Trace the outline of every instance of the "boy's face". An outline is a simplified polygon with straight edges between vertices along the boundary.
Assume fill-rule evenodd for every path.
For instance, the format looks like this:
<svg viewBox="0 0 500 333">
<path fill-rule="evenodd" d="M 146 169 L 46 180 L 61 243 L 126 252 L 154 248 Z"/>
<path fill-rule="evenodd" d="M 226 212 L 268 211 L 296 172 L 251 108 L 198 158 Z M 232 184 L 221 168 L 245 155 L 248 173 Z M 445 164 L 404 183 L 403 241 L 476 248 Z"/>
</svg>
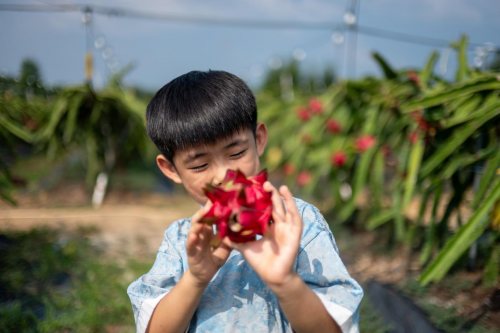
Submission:
<svg viewBox="0 0 500 333">
<path fill-rule="evenodd" d="M 263 154 L 267 141 L 267 129 L 264 123 L 257 123 L 255 139 L 251 130 L 247 129 L 235 133 L 227 139 L 219 141 L 213 145 L 195 147 L 175 152 L 174 161 L 175 167 L 162 155 L 157 155 L 157 162 L 159 167 L 166 176 L 177 183 L 182 183 L 189 194 L 199 205 L 204 205 L 208 199 L 203 192 L 203 189 L 208 183 L 218 187 L 222 182 L 228 169 L 241 170 L 247 177 L 255 175 L 260 171 L 260 162 L 259 157 Z"/>
</svg>

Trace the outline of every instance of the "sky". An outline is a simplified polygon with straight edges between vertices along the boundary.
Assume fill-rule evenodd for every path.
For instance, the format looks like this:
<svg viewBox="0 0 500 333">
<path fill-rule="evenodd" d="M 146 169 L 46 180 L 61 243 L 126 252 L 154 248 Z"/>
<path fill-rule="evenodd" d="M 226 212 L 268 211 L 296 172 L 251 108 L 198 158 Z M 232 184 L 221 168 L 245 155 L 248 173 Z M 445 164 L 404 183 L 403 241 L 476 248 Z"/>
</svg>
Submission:
<svg viewBox="0 0 500 333">
<path fill-rule="evenodd" d="M 103 58 L 103 50 L 109 47 L 114 51 L 108 62 L 118 68 L 132 63 L 134 67 L 125 78 L 127 84 L 140 86 L 149 90 L 157 90 L 176 77 L 193 70 L 224 70 L 240 76 L 252 87 L 257 88 L 268 68 L 270 59 L 290 60 L 295 49 L 304 49 L 306 56 L 301 62 L 303 72 L 319 73 L 331 64 L 340 77 L 362 77 L 368 75 L 382 75 L 371 55 L 373 51 L 379 52 L 397 69 L 421 67 L 433 50 L 444 53 L 445 48 L 411 44 L 362 35 L 357 36 L 357 53 L 351 52 L 346 57 L 356 60 L 356 69 L 342 67 L 346 56 L 343 44 L 334 44 L 331 38 L 333 30 L 270 29 L 205 25 L 100 15 L 94 14 L 92 18 L 95 39 L 104 37 L 105 45 L 102 49 L 94 49 L 94 82 L 97 88 L 103 86 L 111 73 L 109 66 Z M 0 11 L 0 74 L 17 75 L 21 61 L 26 58 L 32 58 L 39 64 L 44 82 L 51 84 L 78 84 L 84 81 L 84 60 L 86 49 L 86 32 L 81 13 L 40 13 Z M 471 42 L 481 44 L 489 42 L 500 48 L 500 0 L 361 0 L 357 17 L 359 25 L 451 41 L 459 39 L 461 34 L 467 34 Z M 0 4 L 31 4 L 50 7 L 56 4 L 83 4 L 115 7 L 153 13 L 239 20 L 256 20 L 342 23 L 345 12 L 352 0 L 141 0 L 90 0 L 83 2 L 68 0 L 0 0 Z M 446 76 L 451 77 L 456 68 L 455 54 L 451 53 Z M 471 64 L 474 57 L 473 49 L 469 54 Z"/>
</svg>

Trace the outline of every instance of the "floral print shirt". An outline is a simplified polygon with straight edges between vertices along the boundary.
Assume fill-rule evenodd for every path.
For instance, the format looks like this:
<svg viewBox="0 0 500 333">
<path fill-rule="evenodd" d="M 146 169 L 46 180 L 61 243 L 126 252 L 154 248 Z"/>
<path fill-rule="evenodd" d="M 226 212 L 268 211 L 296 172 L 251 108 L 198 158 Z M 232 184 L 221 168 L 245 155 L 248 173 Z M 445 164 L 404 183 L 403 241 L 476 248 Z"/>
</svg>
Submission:
<svg viewBox="0 0 500 333">
<path fill-rule="evenodd" d="M 233 250 L 227 261 L 209 283 L 186 332 L 292 332 L 290 325 L 280 307 L 278 300 L 238 251 Z M 329 313 L 344 333 L 359 333 L 359 308 L 363 295 L 362 288 L 348 273 L 340 258 L 334 237 L 325 219 L 316 207 L 300 199 L 294 198 L 303 220 L 303 229 L 298 256 L 295 263 L 295 269 L 304 282 L 315 292 Z M 181 219 L 169 226 L 158 252 L 156 260 L 150 271 L 136 280 L 129 286 L 127 291 L 131 301 L 135 318 L 137 332 L 145 332 L 154 309 L 159 302 L 179 281 L 188 267 L 187 255 L 185 251 L 187 234 L 190 227 L 190 219 Z"/>
</svg>

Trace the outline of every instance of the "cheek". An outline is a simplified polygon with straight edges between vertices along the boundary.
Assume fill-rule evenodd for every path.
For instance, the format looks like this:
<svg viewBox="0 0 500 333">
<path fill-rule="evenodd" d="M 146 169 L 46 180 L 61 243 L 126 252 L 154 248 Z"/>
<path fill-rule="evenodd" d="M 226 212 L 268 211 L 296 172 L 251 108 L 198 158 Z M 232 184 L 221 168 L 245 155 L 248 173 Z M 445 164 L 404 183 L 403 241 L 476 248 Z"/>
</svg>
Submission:
<svg viewBox="0 0 500 333">
<path fill-rule="evenodd" d="M 241 163 L 238 163 L 238 168 L 248 177 L 256 175 L 259 171 L 260 165 L 258 155 L 257 157 L 256 152 L 252 151 L 252 152 L 248 154 L 243 158 L 241 159 Z"/>
</svg>

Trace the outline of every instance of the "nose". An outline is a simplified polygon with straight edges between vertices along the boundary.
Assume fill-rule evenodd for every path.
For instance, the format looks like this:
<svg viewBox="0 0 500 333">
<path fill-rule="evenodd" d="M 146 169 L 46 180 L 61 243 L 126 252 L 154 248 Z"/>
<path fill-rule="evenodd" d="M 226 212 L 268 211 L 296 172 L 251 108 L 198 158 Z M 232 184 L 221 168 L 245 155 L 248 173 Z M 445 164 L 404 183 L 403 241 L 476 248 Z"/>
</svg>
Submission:
<svg viewBox="0 0 500 333">
<path fill-rule="evenodd" d="M 219 167 L 214 173 L 214 175 L 212 181 L 212 185 L 217 187 L 221 186 L 223 180 L 224 180 L 227 170 L 227 168 Z"/>
</svg>

